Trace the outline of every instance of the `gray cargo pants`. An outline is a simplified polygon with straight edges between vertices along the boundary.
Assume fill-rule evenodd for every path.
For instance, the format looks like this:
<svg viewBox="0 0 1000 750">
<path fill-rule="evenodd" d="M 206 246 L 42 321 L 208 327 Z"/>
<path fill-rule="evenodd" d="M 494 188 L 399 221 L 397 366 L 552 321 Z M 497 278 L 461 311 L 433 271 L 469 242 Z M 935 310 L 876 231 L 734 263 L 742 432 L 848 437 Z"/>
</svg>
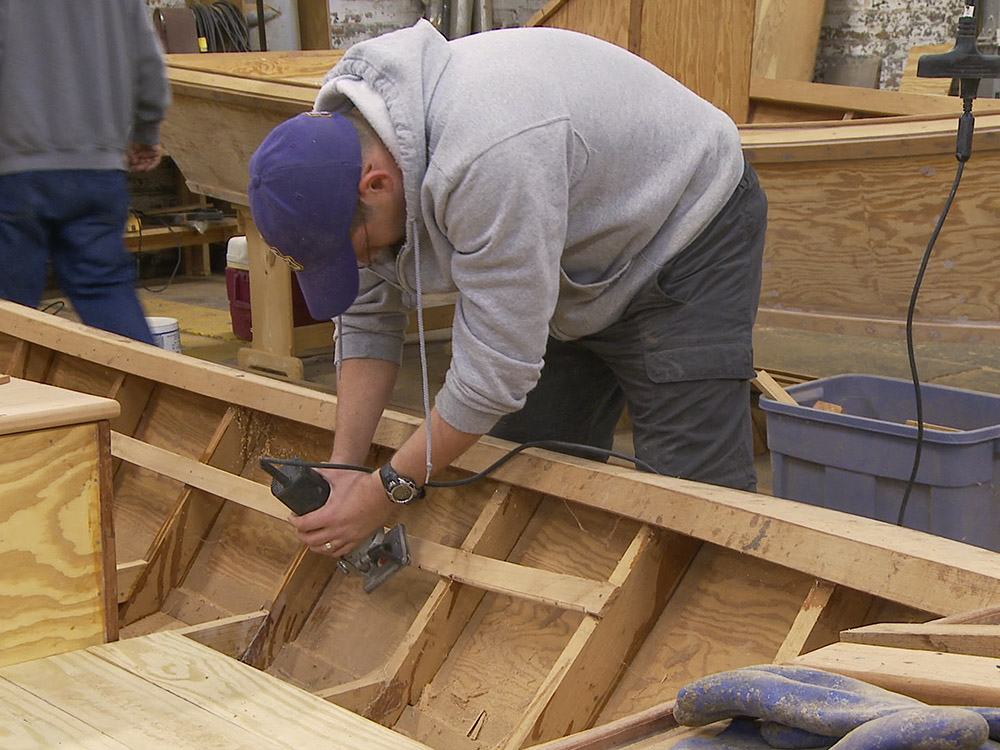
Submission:
<svg viewBox="0 0 1000 750">
<path fill-rule="evenodd" d="M 759 301 L 767 203 L 753 168 L 747 163 L 743 178 L 722 211 L 702 233 L 637 294 L 619 321 L 595 334 L 568 342 L 549 339 L 539 384 L 529 393 L 524 408 L 501 419 L 489 434 L 518 442 L 558 440 L 610 449 L 623 406 L 627 406 L 633 429 L 635 455 L 661 473 L 741 489 L 756 490 L 751 427 L 749 379 L 753 377 L 752 330 Z"/>
</svg>

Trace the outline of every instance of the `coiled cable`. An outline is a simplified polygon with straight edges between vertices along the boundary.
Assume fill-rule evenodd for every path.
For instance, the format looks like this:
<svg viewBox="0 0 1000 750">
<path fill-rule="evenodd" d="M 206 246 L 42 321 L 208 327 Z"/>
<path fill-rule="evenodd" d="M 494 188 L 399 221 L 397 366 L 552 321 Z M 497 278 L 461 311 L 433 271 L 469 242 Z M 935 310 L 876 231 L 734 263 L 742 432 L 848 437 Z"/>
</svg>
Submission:
<svg viewBox="0 0 1000 750">
<path fill-rule="evenodd" d="M 213 3 L 193 3 L 189 6 L 195 15 L 196 29 L 199 37 L 205 39 L 208 52 L 250 52 L 249 27 L 244 14 L 233 4 L 224 0 L 218 0 Z"/>
</svg>

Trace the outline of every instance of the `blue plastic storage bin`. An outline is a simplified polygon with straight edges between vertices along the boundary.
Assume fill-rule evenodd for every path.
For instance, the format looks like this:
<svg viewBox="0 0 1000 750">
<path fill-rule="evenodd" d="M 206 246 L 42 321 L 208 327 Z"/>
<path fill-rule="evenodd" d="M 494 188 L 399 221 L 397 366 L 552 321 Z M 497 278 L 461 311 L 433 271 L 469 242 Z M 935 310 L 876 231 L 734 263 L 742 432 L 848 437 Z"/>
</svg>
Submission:
<svg viewBox="0 0 1000 750">
<path fill-rule="evenodd" d="M 784 404 L 762 396 L 759 402 L 766 415 L 773 495 L 896 523 L 905 487 L 911 473 L 918 428 L 904 423 L 917 415 L 912 381 L 869 375 L 848 374 L 825 378 L 786 389 L 798 404 Z M 1000 396 L 944 386 L 921 384 L 924 422 L 955 428 L 960 432 L 925 429 L 920 465 L 903 520 L 904 526 L 1000 551 L 1000 524 L 997 511 L 1000 464 Z M 845 413 L 826 412 L 811 407 L 818 400 L 841 405 Z"/>
</svg>

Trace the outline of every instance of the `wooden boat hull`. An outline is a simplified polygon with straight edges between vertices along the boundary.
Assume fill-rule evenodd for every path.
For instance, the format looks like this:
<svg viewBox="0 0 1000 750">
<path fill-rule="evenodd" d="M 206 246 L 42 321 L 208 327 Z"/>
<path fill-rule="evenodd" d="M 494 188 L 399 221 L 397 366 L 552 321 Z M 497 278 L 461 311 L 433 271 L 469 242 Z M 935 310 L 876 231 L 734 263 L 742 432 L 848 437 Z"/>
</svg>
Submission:
<svg viewBox="0 0 1000 750">
<path fill-rule="evenodd" d="M 875 118 L 841 123 L 807 123 L 742 127 L 745 152 L 757 170 L 769 199 L 769 217 L 760 309 L 762 323 L 821 331 L 900 336 L 921 260 L 956 177 L 956 115 Z M 996 344 L 1000 314 L 1000 260 L 994 250 L 1000 240 L 1000 196 L 992 180 L 1000 161 L 1000 114 L 993 111 L 978 116 L 973 152 L 944 228 L 937 239 L 915 308 L 915 329 L 920 339 Z"/>
<path fill-rule="evenodd" d="M 658 705 L 693 678 L 734 667 L 788 658 L 834 641 L 843 628 L 885 621 L 920 622 L 1000 602 L 1000 556 L 989 551 L 834 511 L 534 450 L 519 454 L 486 479 L 459 488 L 438 490 L 399 517 L 410 534 L 414 563 L 368 596 L 357 577 L 338 574 L 333 559 L 307 552 L 298 543 L 257 462 L 262 455 L 325 460 L 332 444 L 337 398 L 327 393 L 178 355 L 0 301 L 0 366 L 11 375 L 116 399 L 122 414 L 112 422 L 114 512 L 122 638 L 171 628 L 435 748 L 525 747 Z M 419 423 L 413 417 L 388 412 L 380 423 L 370 459 L 377 466 Z M 459 479 L 493 463 L 510 445 L 484 438 L 445 473 Z"/>
<path fill-rule="evenodd" d="M 740 126 L 744 148 L 768 195 L 770 205 L 759 320 L 761 325 L 900 338 L 913 286 L 926 247 L 949 192 L 957 165 L 954 155 L 960 104 L 957 98 L 753 78 L 750 87 L 750 101 L 759 121 Z M 324 70 L 343 53 L 332 51 L 308 53 L 263 53 L 205 56 L 171 56 L 170 75 L 175 99 L 164 127 L 164 141 L 192 190 L 245 206 L 249 157 L 265 134 L 282 120 L 310 107 Z M 917 339 L 992 344 L 1000 343 L 1000 257 L 994 250 L 1000 243 L 1000 196 L 992 182 L 1000 162 L 1000 102 L 985 100 L 976 102 L 977 118 L 973 155 L 924 279 L 915 314 Z M 263 285 L 267 274 L 281 273 L 259 263 L 255 275 Z M 286 286 L 283 275 L 268 292 L 269 299 Z M 261 321 L 265 339 L 272 322 Z M 270 347 L 268 341 L 255 341 L 255 347 Z"/>
</svg>

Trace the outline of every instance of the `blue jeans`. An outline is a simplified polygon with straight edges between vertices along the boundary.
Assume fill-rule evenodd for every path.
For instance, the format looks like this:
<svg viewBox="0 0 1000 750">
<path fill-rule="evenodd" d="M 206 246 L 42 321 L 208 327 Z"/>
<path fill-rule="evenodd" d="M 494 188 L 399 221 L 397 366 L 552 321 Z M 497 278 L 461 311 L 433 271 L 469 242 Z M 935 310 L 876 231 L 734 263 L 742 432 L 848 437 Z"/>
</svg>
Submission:
<svg viewBox="0 0 1000 750">
<path fill-rule="evenodd" d="M 502 418 L 489 434 L 514 441 L 559 440 L 610 449 L 615 427 L 626 404 L 632 422 L 635 455 L 661 473 L 739 489 L 755 490 L 749 379 L 753 377 L 752 331 L 759 300 L 767 202 L 752 167 L 747 163 L 745 175 L 722 211 L 700 235 L 641 289 L 619 320 L 600 332 L 569 342 L 549 338 L 541 379 L 520 411 Z"/>
<path fill-rule="evenodd" d="M 69 299 L 80 318 L 86 324 L 152 344 L 152 337 L 133 286 L 136 278 L 135 262 L 122 242 L 130 197 L 125 172 L 108 170 L 52 170 L 0 175 L 0 297 L 37 308 L 45 287 L 47 264 L 51 261 L 56 283 Z"/>
</svg>

